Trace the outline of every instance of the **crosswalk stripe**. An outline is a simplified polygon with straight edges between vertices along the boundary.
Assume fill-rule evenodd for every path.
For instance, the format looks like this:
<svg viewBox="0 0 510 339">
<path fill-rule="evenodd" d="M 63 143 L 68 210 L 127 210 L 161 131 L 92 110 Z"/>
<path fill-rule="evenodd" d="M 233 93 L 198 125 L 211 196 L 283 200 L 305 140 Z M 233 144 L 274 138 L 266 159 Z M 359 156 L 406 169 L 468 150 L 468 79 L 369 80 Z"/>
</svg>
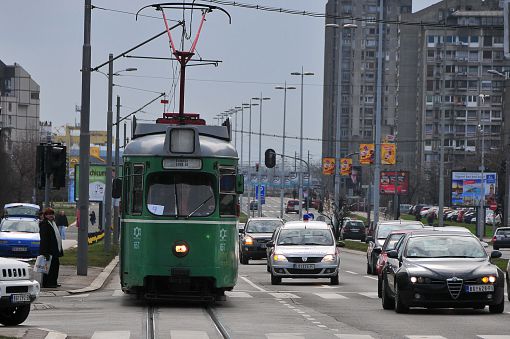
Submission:
<svg viewBox="0 0 510 339">
<path fill-rule="evenodd" d="M 113 297 L 117 297 L 125 295 L 123 294 L 125 293 L 121 290 L 115 290 L 113 294 L 112 295 Z"/>
<path fill-rule="evenodd" d="M 53 331 L 49 331 L 47 335 L 46 334 L 45 339 L 66 339 L 67 337 L 67 335 L 63 333 Z"/>
<path fill-rule="evenodd" d="M 359 294 L 367 297 L 370 298 L 374 299 L 378 298 L 378 293 L 376 292 L 359 292 L 361 293 L 357 293 Z"/>
<path fill-rule="evenodd" d="M 340 294 L 334 293 L 313 293 L 316 295 L 324 299 L 349 299 L 349 298 L 344 296 Z"/>
<path fill-rule="evenodd" d="M 271 295 L 276 298 L 280 298 L 283 299 L 287 298 L 292 298 L 296 299 L 301 297 L 291 293 L 285 293 L 278 292 L 274 293 L 268 293 Z"/>
<path fill-rule="evenodd" d="M 130 337 L 130 332 L 128 331 L 95 331 L 91 338 L 92 339 L 129 339 Z"/>
<path fill-rule="evenodd" d="M 510 335 L 477 335 L 476 338 L 485 339 L 509 339 L 510 337 Z"/>
<path fill-rule="evenodd" d="M 207 333 L 203 331 L 198 331 L 178 330 L 171 330 L 170 333 L 170 338 L 173 339 L 208 339 L 209 337 Z"/>
<path fill-rule="evenodd" d="M 375 339 L 371 336 L 369 335 L 365 335 L 347 334 L 335 334 L 335 336 L 344 339 Z"/>
<path fill-rule="evenodd" d="M 266 336 L 267 339 L 304 339 L 305 337 L 303 334 L 299 333 L 267 333 Z"/>
<path fill-rule="evenodd" d="M 411 339 L 446 339 L 445 337 L 437 335 L 429 335 L 431 336 L 425 335 L 408 335 L 410 336 L 406 336 L 406 338 Z"/>
<path fill-rule="evenodd" d="M 233 291 L 228 292 L 228 291 L 224 293 L 229 297 L 238 298 L 254 298 L 251 295 L 245 292 Z"/>
</svg>

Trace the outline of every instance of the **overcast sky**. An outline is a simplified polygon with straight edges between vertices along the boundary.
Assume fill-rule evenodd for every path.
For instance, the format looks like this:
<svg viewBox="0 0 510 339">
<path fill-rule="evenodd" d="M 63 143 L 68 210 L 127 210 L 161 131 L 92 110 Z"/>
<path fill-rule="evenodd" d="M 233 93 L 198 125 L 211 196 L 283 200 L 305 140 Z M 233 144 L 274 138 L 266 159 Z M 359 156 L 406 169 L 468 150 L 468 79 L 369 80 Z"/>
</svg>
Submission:
<svg viewBox="0 0 510 339">
<path fill-rule="evenodd" d="M 314 72 L 314 76 L 304 77 L 304 137 L 320 138 L 322 131 L 322 113 L 324 34 L 324 19 L 223 6 L 232 15 L 232 24 L 221 11 L 214 11 L 208 15 L 197 46 L 197 58 L 222 61 L 218 66 L 199 66 L 187 68 L 185 111 L 199 113 L 212 125 L 214 116 L 260 95 L 272 98 L 263 104 L 262 133 L 281 134 L 283 117 L 283 92 L 273 88 L 286 82 L 299 88 L 287 92 L 287 136 L 298 137 L 300 130 L 300 78 L 289 74 L 297 71 Z M 1 0 L 0 60 L 9 65 L 17 63 L 27 70 L 41 87 L 40 120 L 51 120 L 56 127 L 79 122 L 79 114 L 75 112 L 75 106 L 81 104 L 81 73 L 83 34 L 83 0 Z M 107 60 L 109 52 L 117 55 L 162 31 L 164 27 L 160 12 L 148 8 L 141 13 L 153 17 L 139 17 L 137 21 L 132 13 L 151 2 L 135 0 L 93 0 L 94 9 L 92 13 L 92 68 Z M 139 69 L 135 72 L 126 72 L 114 79 L 114 95 L 121 95 L 122 115 L 128 114 L 156 97 L 159 92 L 173 93 L 172 84 L 176 64 L 171 62 L 128 58 L 122 58 L 114 63 L 116 72 L 132 66 Z M 105 130 L 107 105 L 107 77 L 94 72 L 91 87 L 91 130 Z M 247 0 L 242 2 L 324 14 L 326 0 Z M 170 57 L 168 39 L 166 35 L 129 54 L 143 56 Z M 163 108 L 158 100 L 136 116 L 140 119 L 153 119 L 161 115 Z M 305 154 L 309 150 L 313 161 L 320 161 L 321 146 L 319 141 L 304 141 Z M 262 148 L 272 147 L 279 151 L 281 147 L 281 138 L 263 137 Z M 413 4 L 413 12 L 439 1 L 433 0 L 415 0 Z M 252 109 L 252 131 L 259 131 L 259 107 Z M 197 13 L 186 27 L 194 38 L 200 17 Z M 299 152 L 299 140 L 287 139 L 287 153 Z M 167 19 L 179 20 L 182 16 L 182 11 L 166 10 Z M 252 159 L 258 158 L 258 135 L 252 138 Z M 181 41 L 181 31 L 173 30 L 174 40 Z M 248 114 L 246 114 L 244 130 L 248 130 Z M 248 148 L 246 136 L 244 154 L 246 160 Z M 179 103 L 169 96 L 171 103 L 175 102 L 177 111 Z M 184 49 L 189 49 L 191 43 L 187 40 Z M 237 128 L 241 129 L 240 113 Z M 107 66 L 101 70 L 108 73 Z"/>
</svg>

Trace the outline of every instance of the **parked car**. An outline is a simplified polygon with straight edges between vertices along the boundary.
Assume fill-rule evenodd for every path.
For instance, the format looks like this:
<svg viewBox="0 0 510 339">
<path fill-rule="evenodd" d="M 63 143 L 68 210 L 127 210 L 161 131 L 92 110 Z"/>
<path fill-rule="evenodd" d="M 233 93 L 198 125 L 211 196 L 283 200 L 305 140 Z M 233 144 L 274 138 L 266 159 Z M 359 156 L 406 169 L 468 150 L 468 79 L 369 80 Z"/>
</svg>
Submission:
<svg viewBox="0 0 510 339">
<path fill-rule="evenodd" d="M 376 274 L 376 265 L 379 253 L 381 252 L 380 249 L 384 243 L 389 233 L 394 230 L 399 229 L 423 229 L 424 225 L 419 221 L 412 221 L 394 220 L 389 221 L 382 221 L 377 224 L 373 233 L 373 236 L 367 236 L 368 247 L 367 250 L 367 274 Z M 377 250 L 373 250 L 377 248 Z"/>
<path fill-rule="evenodd" d="M 492 245 L 494 250 L 498 250 L 501 248 L 510 248 L 510 227 L 499 227 L 501 228 L 497 228 L 492 239 Z"/>
<path fill-rule="evenodd" d="M 38 282 L 29 278 L 31 269 L 29 264 L 24 262 L 9 258 L 0 258 L 0 272 L 3 272 L 0 276 L 0 307 L 0 324 L 7 326 L 15 326 L 24 322 L 27 318 L 30 312 L 31 304 L 38 296 L 40 292 L 40 286 Z"/>
<path fill-rule="evenodd" d="M 253 210 L 258 210 L 258 201 L 256 200 L 252 200 L 251 202 L 250 200 L 250 204 L 249 207 L 250 211 Z"/>
<path fill-rule="evenodd" d="M 485 220 L 485 224 L 492 225 L 493 223 L 496 225 L 501 225 L 501 215 L 499 214 L 495 214 L 493 210 L 487 209 L 486 211 Z"/>
<path fill-rule="evenodd" d="M 276 228 L 281 226 L 284 224 L 282 220 L 277 218 L 272 218 L 263 217 L 259 218 L 249 218 L 241 231 L 240 229 L 240 250 L 239 255 L 241 264 L 248 265 L 250 259 L 261 259 L 266 257 L 266 244 L 271 238 Z"/>
<path fill-rule="evenodd" d="M 19 217 L 38 218 L 38 214 L 40 210 L 40 206 L 38 205 L 27 203 L 9 203 L 4 205 L 3 217 Z"/>
<path fill-rule="evenodd" d="M 394 309 L 398 313 L 407 313 L 410 307 L 443 308 L 466 308 L 483 309 L 488 304 L 490 313 L 502 313 L 504 309 L 504 274 L 497 266 L 490 263 L 489 257 L 477 237 L 466 233 L 456 232 L 447 232 L 426 231 L 408 233 L 399 243 L 395 249 L 387 252 L 389 260 L 383 270 L 382 281 L 382 305 L 384 309 Z M 492 251 L 490 258 L 497 258 L 502 256 L 500 251 Z"/>
<path fill-rule="evenodd" d="M 340 233 L 340 240 L 350 239 L 354 239 L 359 240 L 364 243 L 366 239 L 366 229 L 363 221 L 359 220 L 348 220 L 345 221 Z"/>
<path fill-rule="evenodd" d="M 408 213 L 412 206 L 413 205 L 407 204 L 400 204 L 400 213 Z"/>
<path fill-rule="evenodd" d="M 288 200 L 286 205 L 285 212 L 286 213 L 299 213 L 299 200 L 291 199 L 293 200 Z M 302 203 L 302 207 L 304 207 L 303 205 Z"/>
<path fill-rule="evenodd" d="M 268 258 L 268 264 L 271 275 L 271 285 L 281 284 L 282 278 L 329 278 L 332 285 L 338 285 L 339 281 L 339 274 L 340 254 L 338 249 L 343 243 L 336 243 L 330 226 L 323 222 L 317 221 L 310 221 L 306 222 L 298 221 L 286 222 L 282 227 L 280 227 L 275 235 L 274 240 L 270 241 L 267 245 L 271 250 L 271 254 Z"/>
<path fill-rule="evenodd" d="M 39 224 L 38 219 L 22 217 L 6 217 L 0 223 L 0 256 L 7 257 L 32 258 L 39 255 L 40 238 L 39 233 Z"/>
</svg>

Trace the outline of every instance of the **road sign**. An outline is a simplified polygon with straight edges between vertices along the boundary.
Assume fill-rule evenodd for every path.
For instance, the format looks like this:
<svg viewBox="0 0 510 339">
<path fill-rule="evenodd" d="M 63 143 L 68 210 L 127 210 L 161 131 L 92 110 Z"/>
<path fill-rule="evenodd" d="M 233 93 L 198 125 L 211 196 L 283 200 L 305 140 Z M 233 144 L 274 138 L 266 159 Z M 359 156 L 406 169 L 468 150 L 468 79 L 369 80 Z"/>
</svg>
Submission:
<svg viewBox="0 0 510 339">
<path fill-rule="evenodd" d="M 265 204 L 265 185 L 261 185 L 260 187 L 260 191 L 261 197 L 260 195 L 261 204 Z M 258 185 L 255 185 L 255 197 L 257 201 L 258 199 L 258 194 L 259 192 Z"/>
</svg>

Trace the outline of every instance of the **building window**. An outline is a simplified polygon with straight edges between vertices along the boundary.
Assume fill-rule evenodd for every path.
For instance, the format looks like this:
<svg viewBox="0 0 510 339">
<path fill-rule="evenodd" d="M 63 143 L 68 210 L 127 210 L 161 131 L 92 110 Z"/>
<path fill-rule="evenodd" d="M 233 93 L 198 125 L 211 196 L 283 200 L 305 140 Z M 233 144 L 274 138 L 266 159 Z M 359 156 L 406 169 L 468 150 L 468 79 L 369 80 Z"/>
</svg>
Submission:
<svg viewBox="0 0 510 339">
<path fill-rule="evenodd" d="M 31 99 L 35 100 L 39 100 L 39 92 L 31 92 Z"/>
<path fill-rule="evenodd" d="M 428 43 L 434 43 L 435 41 L 435 36 L 433 35 L 429 35 L 428 38 Z"/>
<path fill-rule="evenodd" d="M 431 135 L 433 132 L 433 125 L 431 124 L 426 124 L 425 127 L 425 133 L 429 135 Z"/>
<path fill-rule="evenodd" d="M 479 37 L 477 36 L 471 36 L 470 38 L 470 42 L 473 43 L 478 43 L 479 41 Z"/>
<path fill-rule="evenodd" d="M 492 46 L 492 36 L 484 36 L 483 42 L 483 46 L 489 47 Z"/>
<path fill-rule="evenodd" d="M 483 53 L 483 59 L 486 60 L 492 60 L 492 51 L 490 51 L 484 50 Z"/>
</svg>

